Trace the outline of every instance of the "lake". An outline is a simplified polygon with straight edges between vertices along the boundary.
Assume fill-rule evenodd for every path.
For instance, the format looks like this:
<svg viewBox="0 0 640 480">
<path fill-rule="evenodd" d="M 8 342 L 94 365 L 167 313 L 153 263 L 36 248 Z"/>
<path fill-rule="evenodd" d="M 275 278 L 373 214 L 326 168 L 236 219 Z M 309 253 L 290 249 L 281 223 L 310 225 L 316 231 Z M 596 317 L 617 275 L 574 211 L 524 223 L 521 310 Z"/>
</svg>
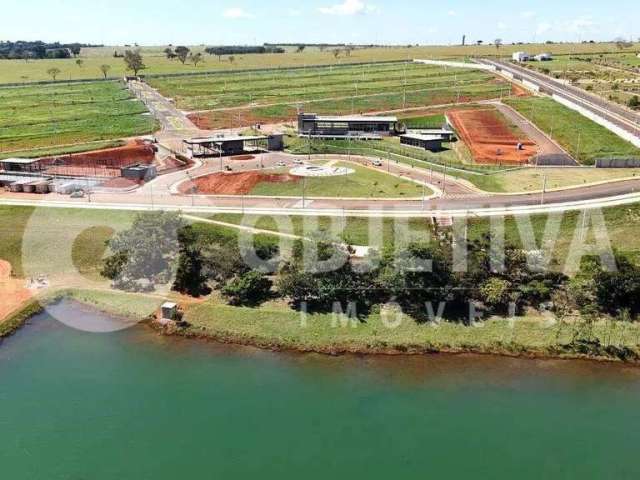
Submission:
<svg viewBox="0 0 640 480">
<path fill-rule="evenodd" d="M 164 338 L 141 326 L 111 334 L 84 333 L 64 325 L 43 313 L 0 345 L 0 479 L 197 479 L 257 478 L 261 479 L 394 478 L 488 478 L 497 479 L 582 478 L 639 478 L 640 462 L 637 449 L 640 442 L 640 367 L 575 361 L 544 361 L 475 356 L 385 357 L 330 357 L 274 353 L 177 338 Z M 78 321 L 93 320 L 101 315 L 71 302 L 56 305 L 56 313 Z"/>
</svg>

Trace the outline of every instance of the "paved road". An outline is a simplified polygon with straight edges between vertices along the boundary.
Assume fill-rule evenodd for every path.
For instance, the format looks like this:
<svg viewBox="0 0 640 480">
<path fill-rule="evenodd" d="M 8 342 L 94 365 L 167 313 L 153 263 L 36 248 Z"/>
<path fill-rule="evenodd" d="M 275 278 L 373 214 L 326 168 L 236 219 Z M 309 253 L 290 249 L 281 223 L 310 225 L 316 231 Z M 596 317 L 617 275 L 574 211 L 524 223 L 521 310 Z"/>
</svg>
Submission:
<svg viewBox="0 0 640 480">
<path fill-rule="evenodd" d="M 519 66 L 504 62 L 486 59 L 480 59 L 481 63 L 494 66 L 500 70 L 510 72 L 518 78 L 523 78 L 540 87 L 543 92 L 557 95 L 578 104 L 582 107 L 598 115 L 619 127 L 631 133 L 640 139 L 640 115 L 613 103 L 575 87 L 561 83 L 543 74 Z"/>
<path fill-rule="evenodd" d="M 477 216 L 488 210 L 514 211 L 520 207 L 534 207 L 538 211 L 552 211 L 565 208 L 565 204 L 595 200 L 605 200 L 640 192 L 640 179 L 636 179 L 553 192 L 542 193 L 498 195 L 481 194 L 450 177 L 434 173 L 432 181 L 430 171 L 392 163 L 382 166 L 382 170 L 433 185 L 437 191 L 445 183 L 450 190 L 442 195 L 423 199 L 319 199 L 298 197 L 270 198 L 242 196 L 184 196 L 171 193 L 176 184 L 192 177 L 221 171 L 219 160 L 209 160 L 188 172 L 178 172 L 161 177 L 140 189 L 126 194 L 96 193 L 89 199 L 72 200 L 68 197 L 54 194 L 43 196 L 24 194 L 0 194 L 0 202 L 25 201 L 48 206 L 56 205 L 113 208 L 155 208 L 182 209 L 186 211 L 213 212 L 227 209 L 246 212 L 251 210 L 284 213 L 314 213 L 318 215 L 336 215 L 346 212 L 365 214 L 373 212 L 379 212 L 397 215 L 430 216 L 463 214 L 471 210 Z M 271 168 L 283 161 L 290 165 L 297 157 L 284 154 L 266 154 L 260 159 L 231 163 L 235 171 L 245 171 L 259 169 L 261 160 L 264 168 Z M 345 160 L 344 156 L 320 156 L 319 159 L 338 159 Z M 352 161 L 363 162 L 368 160 L 353 156 Z"/>
</svg>

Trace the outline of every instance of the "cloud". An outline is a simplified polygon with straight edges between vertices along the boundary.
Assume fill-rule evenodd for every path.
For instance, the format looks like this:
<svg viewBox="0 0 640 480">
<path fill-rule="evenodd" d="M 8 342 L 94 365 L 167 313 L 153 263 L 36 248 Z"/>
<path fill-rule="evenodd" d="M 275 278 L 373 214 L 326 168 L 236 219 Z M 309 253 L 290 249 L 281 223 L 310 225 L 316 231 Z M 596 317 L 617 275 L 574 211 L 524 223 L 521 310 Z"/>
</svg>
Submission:
<svg viewBox="0 0 640 480">
<path fill-rule="evenodd" d="M 584 33 L 592 31 L 596 28 L 597 24 L 589 17 L 579 17 L 564 23 L 563 28 L 567 31 L 573 33 Z"/>
<path fill-rule="evenodd" d="M 457 12 L 453 10 L 449 10 L 451 11 L 448 11 L 448 15 L 451 16 L 457 16 Z"/>
<path fill-rule="evenodd" d="M 547 22 L 542 22 L 537 25 L 536 32 L 537 35 L 542 35 L 548 32 L 553 28 L 551 24 Z"/>
<path fill-rule="evenodd" d="M 532 18 L 536 16 L 536 12 L 532 11 L 525 11 L 520 14 L 520 17 L 523 18 L 528 19 Z"/>
<path fill-rule="evenodd" d="M 287 15 L 290 17 L 298 17 L 302 15 L 302 11 L 297 9 L 290 9 L 287 11 Z"/>
<path fill-rule="evenodd" d="M 500 30 L 505 30 L 509 27 L 508 26 L 505 22 L 501 21 L 499 23 L 498 21 L 497 28 Z"/>
<path fill-rule="evenodd" d="M 223 17 L 230 19 L 245 19 L 254 18 L 254 15 L 247 12 L 243 9 L 238 7 L 227 8 L 223 13 Z"/>
<path fill-rule="evenodd" d="M 325 7 L 320 7 L 319 12 L 323 14 L 330 15 L 350 16 L 360 14 L 373 13 L 379 11 L 378 6 L 367 4 L 360 0 L 344 0 L 343 3 Z"/>
</svg>

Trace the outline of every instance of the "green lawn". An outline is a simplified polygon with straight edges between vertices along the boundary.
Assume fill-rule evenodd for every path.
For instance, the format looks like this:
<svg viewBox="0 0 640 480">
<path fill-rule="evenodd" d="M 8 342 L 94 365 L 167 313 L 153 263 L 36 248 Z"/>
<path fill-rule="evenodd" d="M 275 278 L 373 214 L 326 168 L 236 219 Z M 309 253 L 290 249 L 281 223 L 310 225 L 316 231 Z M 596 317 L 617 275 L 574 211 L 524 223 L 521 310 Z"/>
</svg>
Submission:
<svg viewBox="0 0 640 480">
<path fill-rule="evenodd" d="M 421 197 L 423 193 L 427 196 L 433 194 L 431 190 L 411 181 L 368 168 L 349 163 L 338 163 L 333 166 L 348 168 L 354 170 L 353 174 L 341 176 L 320 178 L 308 178 L 304 181 L 280 183 L 260 182 L 250 193 L 251 195 L 264 196 L 302 196 L 303 186 L 306 197 L 338 197 L 361 198 L 414 198 Z"/>
<path fill-rule="evenodd" d="M 592 166 L 597 158 L 625 157 L 640 158 L 640 149 L 627 142 L 605 128 L 576 112 L 548 98 L 531 97 L 505 100 L 505 103 L 513 107 L 543 130 L 549 134 L 577 159 L 583 164 Z"/>
<path fill-rule="evenodd" d="M 363 321 L 353 321 L 328 314 L 310 315 L 306 317 L 282 304 L 269 304 L 257 309 L 230 307 L 214 299 L 187 310 L 185 319 L 190 325 L 184 333 L 188 335 L 208 337 L 223 341 L 249 344 L 269 348 L 290 349 L 328 353 L 360 352 L 391 353 L 423 353 L 437 351 L 459 352 L 463 351 L 520 354 L 576 355 L 569 344 L 582 325 L 578 323 L 564 324 L 550 323 L 551 318 L 536 316 L 517 319 L 514 324 L 502 319 L 491 319 L 477 326 L 466 326 L 454 323 L 443 323 L 437 327 L 431 324 L 421 324 L 406 315 L 396 316 L 394 311 L 371 315 Z M 592 335 L 606 345 L 626 346 L 637 351 L 640 325 L 600 321 L 594 327 Z"/>
<path fill-rule="evenodd" d="M 11 156 L 33 150 L 40 156 L 44 152 L 59 152 L 61 146 L 76 144 L 82 145 L 61 149 L 66 151 L 85 150 L 87 142 L 99 142 L 150 133 L 157 129 L 157 124 L 154 118 L 148 114 L 145 106 L 137 100 L 133 100 L 128 90 L 119 82 L 95 82 L 83 84 L 67 84 L 5 88 L 0 88 L 0 155 Z"/>
<path fill-rule="evenodd" d="M 335 232 L 334 236 L 342 239 L 350 245 L 366 246 L 371 245 L 391 245 L 407 241 L 406 229 L 416 234 L 419 238 L 428 239 L 427 235 L 430 231 L 430 220 L 422 218 L 405 219 L 377 218 L 372 219 L 356 217 L 322 217 L 288 216 L 291 228 L 286 231 L 281 231 L 274 217 L 256 217 L 251 215 L 231 214 L 217 214 L 210 218 L 217 221 L 239 225 L 250 225 L 258 229 L 309 237 L 318 230 L 324 230 L 328 232 Z"/>
<path fill-rule="evenodd" d="M 431 115 L 427 115 L 414 117 L 410 116 L 401 118 L 401 121 L 405 124 L 407 128 L 414 129 L 418 129 L 422 128 L 429 129 L 433 129 L 442 128 L 446 121 L 444 114 L 435 114 Z"/>
</svg>

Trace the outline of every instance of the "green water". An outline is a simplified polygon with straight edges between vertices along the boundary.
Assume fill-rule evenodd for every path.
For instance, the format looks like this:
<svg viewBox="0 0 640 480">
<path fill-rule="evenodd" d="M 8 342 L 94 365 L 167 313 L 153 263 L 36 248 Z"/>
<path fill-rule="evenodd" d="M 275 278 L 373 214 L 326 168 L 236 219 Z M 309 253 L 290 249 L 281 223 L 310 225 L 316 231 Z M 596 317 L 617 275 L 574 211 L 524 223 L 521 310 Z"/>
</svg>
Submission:
<svg viewBox="0 0 640 480">
<path fill-rule="evenodd" d="M 640 410 L 640 368 L 580 362 L 532 361 L 473 356 L 414 358 L 340 358 L 280 354 L 220 346 L 203 342 L 160 338 L 142 327 L 114 334 L 81 333 L 42 315 L 0 346 L 0 479 L 136 479 L 325 479 L 334 478 L 396 479 L 455 478 L 530 479 L 551 478 L 639 478 Z M 70 304 L 58 305 L 58 312 L 78 319 L 96 314 Z"/>
</svg>

